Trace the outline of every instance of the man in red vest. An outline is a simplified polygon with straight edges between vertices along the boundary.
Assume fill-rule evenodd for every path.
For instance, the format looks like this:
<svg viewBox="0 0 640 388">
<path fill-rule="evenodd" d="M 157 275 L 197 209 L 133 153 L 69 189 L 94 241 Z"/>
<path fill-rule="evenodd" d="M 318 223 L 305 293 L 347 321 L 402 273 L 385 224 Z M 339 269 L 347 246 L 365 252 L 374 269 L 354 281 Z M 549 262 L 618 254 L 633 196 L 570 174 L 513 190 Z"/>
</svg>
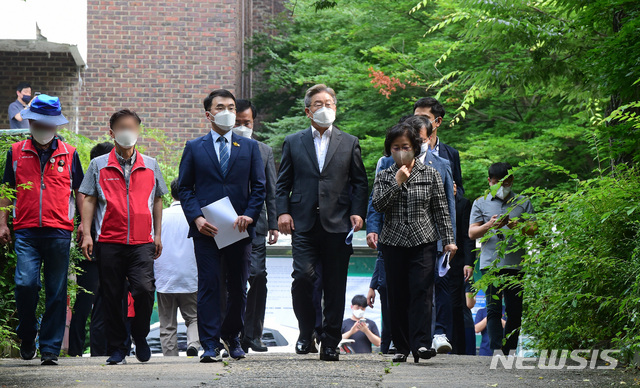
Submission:
<svg viewBox="0 0 640 388">
<path fill-rule="evenodd" d="M 125 109 L 113 114 L 110 119 L 110 135 L 115 139 L 115 148 L 109 154 L 98 157 L 92 160 L 79 190 L 84 196 L 82 215 L 87 221 L 84 225 L 83 253 L 89 261 L 93 252 L 98 263 L 100 287 L 104 308 L 107 341 L 108 365 L 125 364 L 127 332 L 123 313 L 124 281 L 128 280 L 134 303 L 135 316 L 131 323 L 131 335 L 136 346 L 135 355 L 140 362 L 147 362 L 151 356 L 151 351 L 146 341 L 154 302 L 154 261 L 162 252 L 161 236 L 162 198 L 168 191 L 156 160 L 140 153 L 135 147 L 140 130 L 141 120 L 135 112 Z M 92 218 L 95 230 L 95 246 L 90 234 Z"/>
<path fill-rule="evenodd" d="M 35 356 L 38 331 L 36 313 L 41 285 L 40 270 L 44 262 L 44 276 L 46 296 L 45 310 L 40 325 L 39 340 L 42 365 L 56 365 L 64 334 L 67 302 L 67 283 L 71 237 L 74 227 L 75 201 L 80 205 L 83 197 L 77 193 L 83 178 L 83 171 L 76 149 L 56 136 L 57 126 L 69 123 L 62 114 L 59 98 L 46 95 L 38 95 L 21 117 L 29 120 L 30 138 L 13 144 L 7 153 L 3 182 L 16 190 L 13 212 L 13 227 L 15 235 L 15 250 L 17 258 L 15 277 L 15 297 L 19 323 L 17 334 L 21 341 L 20 352 L 23 359 L 30 360 Z M 7 223 L 9 211 L 0 211 L 0 243 L 5 244 L 11 241 L 11 234 Z M 11 205 L 11 199 L 0 198 L 0 208 L 5 209 Z M 82 239 L 80 229 L 77 238 Z"/>
</svg>

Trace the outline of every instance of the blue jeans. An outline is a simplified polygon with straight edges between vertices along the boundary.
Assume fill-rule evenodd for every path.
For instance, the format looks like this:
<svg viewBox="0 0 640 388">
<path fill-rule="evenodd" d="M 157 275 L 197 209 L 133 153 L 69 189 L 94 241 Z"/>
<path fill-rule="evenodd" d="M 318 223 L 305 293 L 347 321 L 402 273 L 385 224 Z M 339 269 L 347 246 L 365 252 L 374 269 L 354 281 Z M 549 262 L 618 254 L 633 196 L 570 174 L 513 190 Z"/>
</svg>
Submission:
<svg viewBox="0 0 640 388">
<path fill-rule="evenodd" d="M 34 342 L 38 332 L 37 325 L 36 311 L 41 287 L 40 270 L 44 262 L 44 275 L 46 300 L 45 308 L 40 327 L 40 353 L 47 352 L 59 354 L 65 329 L 67 301 L 67 283 L 70 248 L 70 239 L 46 238 L 16 238 L 15 247 L 17 258 L 15 277 L 15 297 L 19 321 L 17 332 L 19 338 L 26 343 Z"/>
</svg>

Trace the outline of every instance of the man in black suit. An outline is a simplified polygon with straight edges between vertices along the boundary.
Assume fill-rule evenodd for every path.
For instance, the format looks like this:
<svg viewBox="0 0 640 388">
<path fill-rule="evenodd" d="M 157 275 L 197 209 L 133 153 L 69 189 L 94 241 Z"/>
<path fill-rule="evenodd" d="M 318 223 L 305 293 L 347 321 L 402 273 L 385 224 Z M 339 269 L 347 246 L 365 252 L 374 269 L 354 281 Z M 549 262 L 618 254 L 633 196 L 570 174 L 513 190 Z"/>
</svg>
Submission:
<svg viewBox="0 0 640 388">
<path fill-rule="evenodd" d="M 466 355 L 466 346 L 464 316 L 464 309 L 466 305 L 465 284 L 473 275 L 473 270 L 475 259 L 475 240 L 471 240 L 468 233 L 471 208 L 471 203 L 468 199 L 461 195 L 457 195 L 457 185 L 454 183 L 454 195 L 456 198 L 456 244 L 459 248 L 455 260 L 451 260 L 449 287 L 451 298 L 453 335 L 452 336 L 452 354 Z"/>
<path fill-rule="evenodd" d="M 264 352 L 268 350 L 261 340 L 264 324 L 267 294 L 266 247 L 267 242 L 271 245 L 276 243 L 278 239 L 277 218 L 275 197 L 276 171 L 272 148 L 263 142 L 257 141 L 265 170 L 266 182 L 266 200 L 255 228 L 256 235 L 252 241 L 252 247 L 250 267 L 249 286 L 246 309 L 244 331 L 242 341 L 243 350 L 247 353 L 249 348 L 257 352 Z M 254 131 L 255 121 L 258 111 L 251 101 L 239 98 L 236 102 L 236 124 L 232 131 L 239 136 L 251 138 Z"/>
<path fill-rule="evenodd" d="M 440 141 L 438 134 L 438 129 L 441 124 L 446 113 L 443 106 L 435 98 L 429 97 L 423 97 L 414 103 L 414 115 L 426 116 L 432 124 L 433 130 L 429 146 L 430 150 L 436 155 L 449 161 L 451 166 L 454 181 L 457 186 L 458 195 L 463 196 L 464 192 L 462 181 L 461 168 L 459 152 L 454 148 Z"/>
<path fill-rule="evenodd" d="M 283 154 L 276 189 L 276 197 L 279 229 L 281 233 L 292 235 L 293 272 L 292 297 L 294 311 L 299 322 L 300 334 L 296 347 L 297 354 L 307 354 L 311 349 L 311 340 L 315 324 L 315 309 L 312 301 L 317 262 L 322 265 L 323 319 L 320 360 L 335 361 L 339 359 L 336 348 L 341 338 L 341 327 L 345 302 L 346 282 L 349 259 L 353 251 L 351 244 L 345 241 L 350 229 L 357 231 L 362 227 L 367 207 L 368 192 L 367 176 L 363 165 L 358 138 L 341 131 L 333 125 L 336 111 L 336 93 L 326 85 L 318 84 L 308 89 L 304 99 L 306 116 L 311 119 L 311 127 L 286 137 L 283 146 Z"/>
</svg>

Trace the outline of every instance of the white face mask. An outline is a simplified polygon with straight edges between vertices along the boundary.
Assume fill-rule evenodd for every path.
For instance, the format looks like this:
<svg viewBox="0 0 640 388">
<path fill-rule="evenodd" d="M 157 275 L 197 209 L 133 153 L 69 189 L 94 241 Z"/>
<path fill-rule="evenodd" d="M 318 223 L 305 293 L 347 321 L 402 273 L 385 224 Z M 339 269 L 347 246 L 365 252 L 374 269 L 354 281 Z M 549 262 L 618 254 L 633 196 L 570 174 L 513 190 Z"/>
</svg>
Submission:
<svg viewBox="0 0 640 388">
<path fill-rule="evenodd" d="M 414 151 L 409 151 L 402 150 L 398 151 L 392 152 L 392 157 L 398 166 L 407 165 L 409 164 L 414 157 L 415 154 Z"/>
<path fill-rule="evenodd" d="M 126 148 L 130 148 L 134 146 L 137 142 L 138 134 L 134 130 L 130 129 L 124 129 L 117 131 L 114 135 L 115 140 L 121 147 Z"/>
<path fill-rule="evenodd" d="M 360 319 L 361 319 L 364 317 L 365 313 L 365 311 L 360 309 L 353 309 L 352 311 L 355 318 Z"/>
<path fill-rule="evenodd" d="M 223 111 L 218 113 L 214 116 L 214 120 L 212 122 L 216 124 L 216 126 L 225 132 L 227 132 L 233 128 L 235 124 L 236 118 L 236 114 L 226 109 Z"/>
<path fill-rule="evenodd" d="M 430 150 L 428 142 L 426 142 L 421 144 L 421 153 L 425 153 L 429 151 Z"/>
<path fill-rule="evenodd" d="M 336 116 L 336 112 L 332 109 L 326 107 L 322 107 L 313 113 L 313 121 L 317 124 L 323 127 L 329 127 L 335 120 Z"/>
<path fill-rule="evenodd" d="M 251 138 L 253 130 L 243 125 L 240 126 L 236 127 L 232 129 L 235 134 L 242 137 Z"/>
<path fill-rule="evenodd" d="M 43 145 L 47 144 L 52 141 L 55 135 L 55 131 L 43 130 L 36 130 L 30 129 L 31 136 L 32 136 L 35 141 L 39 144 Z"/>
<path fill-rule="evenodd" d="M 508 197 L 511 192 L 511 187 L 507 187 L 503 185 L 499 187 L 496 193 L 496 197 L 502 200 L 504 200 Z"/>
</svg>

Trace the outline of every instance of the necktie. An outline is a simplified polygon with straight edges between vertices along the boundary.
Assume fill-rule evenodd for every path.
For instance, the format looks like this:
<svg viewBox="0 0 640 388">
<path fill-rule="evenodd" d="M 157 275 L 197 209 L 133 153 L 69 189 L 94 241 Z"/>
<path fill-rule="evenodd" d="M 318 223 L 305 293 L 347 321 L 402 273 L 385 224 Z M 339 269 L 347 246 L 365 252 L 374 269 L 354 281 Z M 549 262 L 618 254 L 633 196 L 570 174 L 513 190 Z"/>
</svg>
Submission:
<svg viewBox="0 0 640 388">
<path fill-rule="evenodd" d="M 226 177 L 228 167 L 229 155 L 228 149 L 226 145 L 227 139 L 224 137 L 220 136 L 217 140 L 219 144 L 219 148 L 220 164 L 223 175 L 224 176 Z"/>
</svg>

